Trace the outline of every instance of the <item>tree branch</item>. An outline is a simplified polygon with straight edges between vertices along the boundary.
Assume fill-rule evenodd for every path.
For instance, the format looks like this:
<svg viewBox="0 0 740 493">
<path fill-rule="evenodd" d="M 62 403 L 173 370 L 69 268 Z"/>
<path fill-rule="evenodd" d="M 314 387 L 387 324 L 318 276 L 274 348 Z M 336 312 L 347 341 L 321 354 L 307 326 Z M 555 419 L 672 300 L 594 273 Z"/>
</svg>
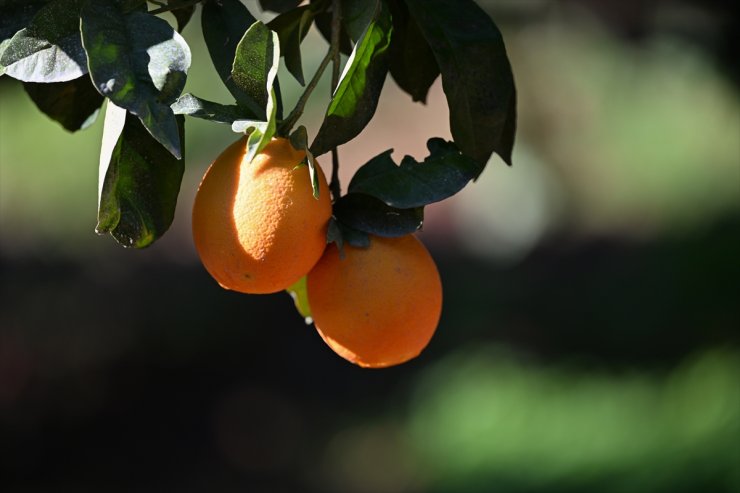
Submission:
<svg viewBox="0 0 740 493">
<path fill-rule="evenodd" d="M 322 60 L 314 75 L 297 102 L 295 107 L 284 121 L 283 121 L 278 130 L 278 134 L 283 135 L 287 135 L 300 117 L 311 94 L 317 85 L 326 68 L 333 58 L 333 49 L 331 46 L 330 49 Z"/>
<path fill-rule="evenodd" d="M 340 70 L 340 51 L 339 47 L 340 43 L 341 15 L 341 0 L 332 0 L 331 44 L 332 62 L 331 96 L 333 96 L 339 82 Z M 330 190 L 335 201 L 339 199 L 341 195 L 341 189 L 338 172 L 339 166 L 338 149 L 335 147 L 331 149 L 332 161 L 332 171 L 330 185 Z"/>
</svg>

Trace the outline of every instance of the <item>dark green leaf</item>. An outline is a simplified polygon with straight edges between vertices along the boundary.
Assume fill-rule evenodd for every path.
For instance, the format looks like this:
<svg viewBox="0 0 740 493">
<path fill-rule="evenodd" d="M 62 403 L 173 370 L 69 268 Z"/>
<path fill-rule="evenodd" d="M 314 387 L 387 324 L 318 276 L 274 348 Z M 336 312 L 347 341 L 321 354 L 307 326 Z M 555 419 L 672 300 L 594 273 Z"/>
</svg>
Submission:
<svg viewBox="0 0 740 493">
<path fill-rule="evenodd" d="M 241 91 L 249 96 L 250 100 L 257 104 L 255 110 L 260 117 L 265 117 L 268 97 L 278 68 L 280 47 L 277 35 L 260 21 L 255 21 L 243 35 L 236 48 L 231 75 L 234 82 Z M 271 78 L 269 85 L 267 78 Z"/>
<path fill-rule="evenodd" d="M 315 13 L 314 19 L 316 27 L 328 43 L 331 43 L 331 33 L 332 15 L 331 10 L 326 8 L 332 4 L 324 0 L 316 1 L 312 0 L 311 7 Z M 353 50 L 352 42 L 343 25 L 340 25 L 340 41 L 339 45 L 341 53 L 349 56 Z"/>
<path fill-rule="evenodd" d="M 81 26 L 84 46 L 88 56 L 88 64 L 93 82 L 100 93 L 118 105 L 137 115 L 150 133 L 175 156 L 179 158 L 181 154 L 181 143 L 174 113 L 169 106 L 180 94 L 184 86 L 191 59 L 189 48 L 182 37 L 164 20 L 146 13 L 136 11 L 123 15 L 114 0 L 96 0 L 83 9 Z"/>
<path fill-rule="evenodd" d="M 309 173 L 311 181 L 313 194 L 314 198 L 318 199 L 320 195 L 319 175 L 316 169 L 317 165 L 316 165 L 314 157 L 309 148 L 307 131 L 304 125 L 300 125 L 290 136 L 290 142 L 293 147 L 298 150 L 302 150 L 306 152 L 306 163 L 309 168 Z"/>
<path fill-rule="evenodd" d="M 178 7 L 188 0 L 168 0 L 168 7 L 175 7 L 175 9 L 171 11 L 177 22 L 177 31 L 182 32 L 192 17 L 194 13 L 195 9 L 195 5 L 191 5 L 182 7 Z"/>
<path fill-rule="evenodd" d="M 237 46 L 232 75 L 238 86 L 254 100 L 258 102 L 267 118 L 264 124 L 256 124 L 249 136 L 247 142 L 247 161 L 250 162 L 267 145 L 274 135 L 276 130 L 277 112 L 276 81 L 279 65 L 280 49 L 278 36 L 258 20 L 246 32 Z M 239 122 L 235 122 L 232 126 L 232 130 L 238 129 Z"/>
<path fill-rule="evenodd" d="M 423 224 L 423 208 L 401 209 L 392 207 L 369 195 L 357 193 L 348 193 L 335 202 L 333 207 L 334 215 L 340 223 L 362 232 L 387 237 L 398 237 L 417 231 Z"/>
<path fill-rule="evenodd" d="M 55 83 L 36 83 L 24 82 L 24 88 L 39 109 L 48 116 L 59 123 L 67 130 L 72 132 L 85 128 L 93 122 L 96 118 L 104 98 L 97 92 L 88 76 L 83 76 L 71 81 Z"/>
<path fill-rule="evenodd" d="M 290 10 L 295 8 L 300 4 L 302 0 L 259 0 L 260 5 L 263 10 L 269 10 L 280 13 L 283 13 Z"/>
<path fill-rule="evenodd" d="M 341 0 L 340 51 L 346 55 L 350 55 L 353 47 L 353 41 L 358 41 L 366 28 L 375 17 L 379 6 L 379 0 Z M 316 27 L 327 41 L 331 43 L 331 24 L 332 18 L 331 1 L 320 0 L 311 2 L 311 8 L 316 12 Z"/>
<path fill-rule="evenodd" d="M 0 9 L 2 9 L 2 16 L 0 16 L 0 60 L 5 49 L 9 44 L 12 37 L 20 30 L 27 27 L 36 13 L 49 0 L 2 0 L 0 3 Z M 0 77 L 5 73 L 5 67 L 0 63 Z"/>
<path fill-rule="evenodd" d="M 379 6 L 379 0 L 341 0 L 341 8 L 342 22 L 344 29 L 352 41 L 358 41 L 371 22 L 377 17 L 377 13 Z"/>
<path fill-rule="evenodd" d="M 457 193 L 472 179 L 476 178 L 484 167 L 468 156 L 461 154 L 454 144 L 439 138 L 431 138 L 427 144 L 430 154 L 421 164 L 409 156 L 404 157 L 399 167 L 391 159 L 392 149 L 377 156 L 357 170 L 348 187 L 348 192 L 368 194 L 381 200 L 388 205 L 403 209 L 419 207 L 443 200 Z"/>
<path fill-rule="evenodd" d="M 268 144 L 275 134 L 276 128 L 276 117 L 275 90 L 271 88 L 267 107 L 268 119 L 264 126 L 256 128 L 249 136 L 247 143 L 247 147 L 248 151 L 246 156 L 247 162 L 251 162 L 257 154 L 261 152 Z"/>
<path fill-rule="evenodd" d="M 199 98 L 189 93 L 186 93 L 178 98 L 171 106 L 175 115 L 186 115 L 215 122 L 231 124 L 242 116 L 239 107 L 234 105 L 224 105 Z"/>
<path fill-rule="evenodd" d="M 231 76 L 237 45 L 247 30 L 256 20 L 242 3 L 238 0 L 221 0 L 217 1 L 209 1 L 203 4 L 201 19 L 203 34 L 211 59 L 220 77 L 239 105 L 248 110 L 252 114 L 246 115 L 255 118 L 264 118 L 264 109 L 246 93 L 239 88 Z"/>
<path fill-rule="evenodd" d="M 313 13 L 307 5 L 287 12 L 278 16 L 267 25 L 271 30 L 277 32 L 280 40 L 280 50 L 285 60 L 286 67 L 301 85 L 305 85 L 302 67 L 302 62 L 300 46 L 310 27 L 313 19 Z"/>
<path fill-rule="evenodd" d="M 357 230 L 337 221 L 335 217 L 332 217 L 329 222 L 327 233 L 327 244 L 335 242 L 339 251 L 340 258 L 344 258 L 344 253 L 343 249 L 345 243 L 358 248 L 367 248 L 371 242 L 368 234 Z"/>
<path fill-rule="evenodd" d="M 176 159 L 155 141 L 137 118 L 109 102 L 106 115 L 100 166 L 100 188 L 97 233 L 110 233 L 122 246 L 139 248 L 147 246 L 164 234 L 172 222 L 184 168 L 183 161 Z M 181 140 L 184 136 L 183 117 L 179 116 L 177 120 Z"/>
<path fill-rule="evenodd" d="M 450 111 L 450 125 L 453 138 L 462 151 L 482 164 L 486 163 L 494 151 L 510 165 L 516 122 L 516 97 L 513 76 L 501 34 L 488 15 L 471 0 L 405 0 L 411 14 L 431 48 L 441 70 L 443 87 L 446 94 Z"/>
<path fill-rule="evenodd" d="M 0 8 L 3 14 L 0 18 L 0 41 L 12 38 L 15 33 L 21 29 L 27 27 L 35 15 L 45 4 L 49 3 L 50 0 L 0 0 Z"/>
<path fill-rule="evenodd" d="M 9 41 L 3 44 L 0 62 L 4 72 L 17 79 L 28 82 L 62 82 L 75 79 L 87 73 L 86 57 L 81 42 L 79 28 L 79 13 L 84 0 L 56 0 L 39 9 L 28 26 L 15 33 Z"/>
<path fill-rule="evenodd" d="M 328 224 L 327 232 L 326 237 L 326 241 L 327 245 L 335 242 L 340 253 L 340 257 L 344 258 L 343 257 L 343 252 L 344 240 L 341 229 L 340 225 L 334 217 L 331 217 Z"/>
<path fill-rule="evenodd" d="M 439 67 L 432 51 L 414 19 L 410 16 L 404 3 L 400 1 L 392 1 L 388 3 L 393 19 L 393 34 L 389 51 L 389 66 L 390 72 L 399 87 L 411 96 L 413 100 L 425 103 L 429 89 L 440 73 Z"/>
<path fill-rule="evenodd" d="M 2 59 L 2 55 L 5 50 L 5 49 L 10 42 L 10 39 L 6 39 L 1 41 L 0 42 L 0 59 Z M 5 68 L 1 63 L 0 65 L 0 76 L 4 75 L 5 73 Z"/>
<path fill-rule="evenodd" d="M 374 115 L 388 69 L 387 60 L 387 52 L 391 35 L 391 19 L 387 9 L 381 9 L 378 14 L 378 18 L 369 25 L 362 37 L 355 46 L 327 111 L 326 116 L 311 147 L 314 155 L 318 156 L 339 145 L 344 144 L 358 135 Z"/>
</svg>

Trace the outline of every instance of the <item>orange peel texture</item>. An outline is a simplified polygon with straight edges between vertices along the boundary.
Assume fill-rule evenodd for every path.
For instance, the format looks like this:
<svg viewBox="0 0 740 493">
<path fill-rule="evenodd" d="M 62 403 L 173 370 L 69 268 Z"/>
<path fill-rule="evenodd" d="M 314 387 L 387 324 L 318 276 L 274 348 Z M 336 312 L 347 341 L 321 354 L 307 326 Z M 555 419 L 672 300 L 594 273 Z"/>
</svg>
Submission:
<svg viewBox="0 0 740 493">
<path fill-rule="evenodd" d="M 313 198 L 308 166 L 301 165 L 306 153 L 295 149 L 286 138 L 274 138 L 249 164 L 246 159 L 246 138 L 242 138 L 228 147 L 209 167 L 197 191 L 193 208 L 192 223 L 194 243 L 203 264 L 212 277 L 224 288 L 246 293 L 259 294 L 278 292 L 295 283 L 313 267 L 325 250 L 328 222 L 331 216 L 331 203 L 327 182 L 321 168 L 317 166 L 320 187 L 318 199 Z"/>
</svg>

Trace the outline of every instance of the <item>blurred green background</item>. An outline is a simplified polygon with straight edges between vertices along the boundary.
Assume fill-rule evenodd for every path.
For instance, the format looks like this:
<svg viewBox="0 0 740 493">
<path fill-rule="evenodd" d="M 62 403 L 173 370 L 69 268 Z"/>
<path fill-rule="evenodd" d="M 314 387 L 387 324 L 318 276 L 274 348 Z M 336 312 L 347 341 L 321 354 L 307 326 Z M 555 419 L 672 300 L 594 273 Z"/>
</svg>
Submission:
<svg viewBox="0 0 740 493">
<path fill-rule="evenodd" d="M 288 295 L 247 296 L 221 290 L 199 264 L 190 239 L 189 218 L 193 195 L 208 164 L 236 136 L 226 127 L 190 119 L 186 128 L 186 170 L 174 226 L 156 245 L 143 251 L 124 250 L 109 237 L 96 237 L 97 161 L 103 120 L 73 135 L 39 113 L 16 80 L 0 78 L 0 490 L 12 492 L 78 491 L 435 492 L 740 492 L 740 101 L 736 45 L 737 22 L 723 1 L 480 0 L 503 30 L 517 83 L 520 116 L 513 169 L 494 157 L 480 179 L 446 202 L 428 207 L 422 237 L 437 260 L 446 290 L 442 321 L 427 351 L 402 367 L 376 371 L 358 369 L 333 354 L 293 309 Z M 449 137 L 446 103 L 438 80 L 425 107 L 414 103 L 388 79 L 375 121 L 354 142 L 339 149 L 345 184 L 355 168 L 386 149 L 423 158 L 427 137 Z M 196 17 L 184 32 L 194 55 L 187 90 L 207 99 L 230 102 L 208 59 Z M 315 133 L 330 92 L 326 77 L 303 121 Z M 306 40 L 305 71 L 310 74 L 324 53 L 324 41 L 313 31 Z M 289 108 L 301 88 L 283 70 L 281 82 Z M 253 14 L 270 19 L 249 1 Z"/>
</svg>

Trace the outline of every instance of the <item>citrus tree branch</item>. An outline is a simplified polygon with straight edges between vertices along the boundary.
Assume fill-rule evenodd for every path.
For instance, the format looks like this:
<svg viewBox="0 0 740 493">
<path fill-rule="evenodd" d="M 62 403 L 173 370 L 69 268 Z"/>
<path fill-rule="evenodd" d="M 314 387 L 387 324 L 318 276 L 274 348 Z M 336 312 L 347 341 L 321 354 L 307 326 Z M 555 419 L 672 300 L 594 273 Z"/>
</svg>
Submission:
<svg viewBox="0 0 740 493">
<path fill-rule="evenodd" d="M 341 17 L 341 0 L 332 0 L 332 21 L 331 25 L 332 67 L 331 96 L 333 96 L 339 82 L 340 70 L 340 52 L 339 47 L 340 39 Z M 331 148 L 332 162 L 332 171 L 330 185 L 330 189 L 334 200 L 338 200 L 341 195 L 341 189 L 338 172 L 339 166 L 339 161 L 337 147 Z"/>
<path fill-rule="evenodd" d="M 326 68 L 333 59 L 333 47 L 330 48 L 325 56 L 322 60 L 314 75 L 297 102 L 295 107 L 284 121 L 280 125 L 278 131 L 278 135 L 287 135 L 300 117 L 311 94 L 317 85 Z"/>
</svg>

